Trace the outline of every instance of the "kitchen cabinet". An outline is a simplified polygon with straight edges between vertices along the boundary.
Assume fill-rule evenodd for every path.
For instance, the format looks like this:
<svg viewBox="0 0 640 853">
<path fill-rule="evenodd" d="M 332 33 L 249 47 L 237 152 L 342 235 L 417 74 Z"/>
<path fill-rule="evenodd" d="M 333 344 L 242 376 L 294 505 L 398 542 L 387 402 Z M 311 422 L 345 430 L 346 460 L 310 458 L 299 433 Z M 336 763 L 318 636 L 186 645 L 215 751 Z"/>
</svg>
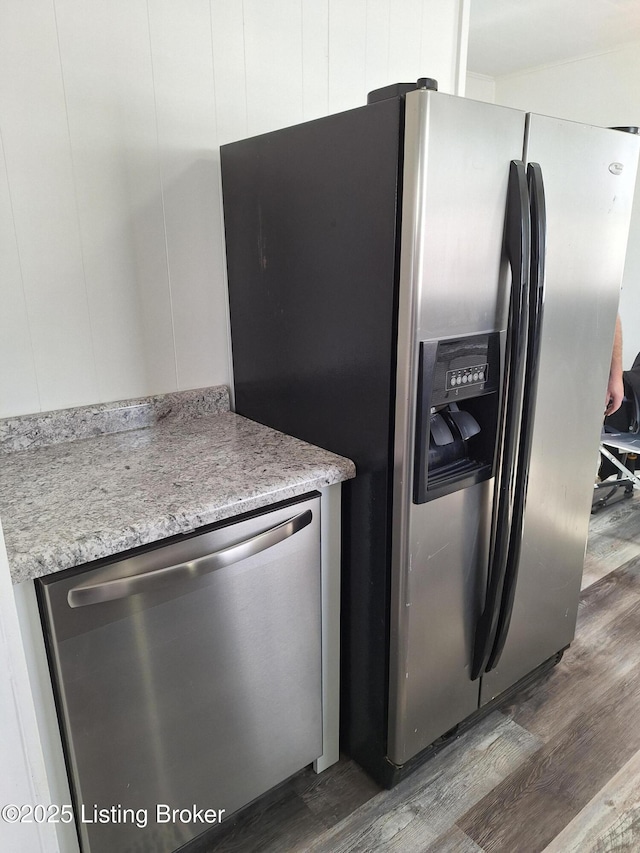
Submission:
<svg viewBox="0 0 640 853">
<path fill-rule="evenodd" d="M 321 662 L 309 667 L 309 677 L 320 685 L 320 749 L 318 745 L 318 710 L 309 715 L 303 705 L 300 712 L 313 718 L 314 746 L 280 769 L 280 777 L 301 761 L 312 761 L 318 773 L 338 759 L 340 482 L 355 475 L 352 462 L 237 416 L 226 408 L 193 412 L 203 392 L 187 392 L 189 412 L 182 411 L 177 400 L 151 399 L 160 411 L 154 420 L 143 401 L 132 401 L 131 411 L 122 403 L 85 412 L 73 411 L 59 415 L 66 425 L 64 439 L 56 441 L 51 412 L 36 424 L 0 422 L 0 437 L 16 435 L 17 448 L 3 457 L 0 505 L 16 601 L 52 804 L 70 804 L 71 798 L 34 587 L 42 579 L 77 575 L 88 563 L 100 571 L 117 556 L 134 549 L 152 552 L 162 543 L 193 539 L 203 530 L 232 530 L 234 520 L 242 523 L 270 509 L 287 514 L 289 506 L 315 492 L 320 505 L 319 566 L 311 583 L 308 574 L 302 586 L 313 591 L 314 608 L 319 608 L 320 628 L 308 602 L 302 609 L 316 646 L 320 637 Z M 299 619 L 297 603 L 287 609 L 284 592 L 290 586 L 281 579 L 270 593 L 262 589 L 254 600 L 255 612 L 248 622 L 256 625 L 255 655 L 246 657 L 255 666 L 267 652 L 264 636 L 270 610 L 280 614 L 274 625 L 284 632 Z M 182 678 L 188 675 L 174 658 L 174 621 L 169 618 L 165 635 L 156 624 L 156 642 L 165 643 L 167 667 Z M 258 721 L 262 707 L 273 725 L 278 723 L 276 710 L 261 700 L 260 680 L 248 688 Z M 74 828 L 60 824 L 56 828 L 61 853 L 78 851 Z M 122 701 L 122 731 L 134 730 L 140 702 Z M 212 806 L 224 810 L 223 820 L 243 799 L 230 794 L 227 801 Z M 236 595 L 237 618 L 228 623 L 240 625 L 246 616 L 242 606 L 251 596 Z M 274 784 L 276 761 L 266 762 L 262 786 Z M 129 626 L 142 624 L 147 617 L 132 607 Z M 276 632 L 274 649 L 297 645 Z M 274 747 L 269 731 L 258 728 L 258 741 Z M 171 737 L 151 723 L 149 727 L 166 746 Z M 45 428 L 52 438 L 44 447 L 34 446 Z M 72 440 L 73 421 L 79 423 L 84 441 Z M 155 693 L 158 675 L 138 687 Z M 168 606 L 167 590 L 158 590 L 158 607 Z M 250 567 L 245 571 L 249 591 L 257 586 Z M 90 644 L 78 640 L 75 653 L 85 656 Z M 120 411 L 125 426 L 122 432 L 112 429 Z M 109 433 L 96 429 L 94 416 L 108 425 Z M 130 638 L 138 637 L 140 657 L 146 646 L 131 626 Z M 285 666 L 278 676 L 294 690 Z M 145 422 L 131 429 L 132 418 L 144 415 Z M 227 656 L 217 650 L 219 667 Z M 139 656 L 138 673 L 147 672 Z M 182 686 L 175 692 L 186 702 Z M 226 734 L 219 741 L 226 746 L 230 739 Z M 296 704 L 292 693 L 285 701 Z M 92 615 L 89 624 L 101 621 Z"/>
</svg>

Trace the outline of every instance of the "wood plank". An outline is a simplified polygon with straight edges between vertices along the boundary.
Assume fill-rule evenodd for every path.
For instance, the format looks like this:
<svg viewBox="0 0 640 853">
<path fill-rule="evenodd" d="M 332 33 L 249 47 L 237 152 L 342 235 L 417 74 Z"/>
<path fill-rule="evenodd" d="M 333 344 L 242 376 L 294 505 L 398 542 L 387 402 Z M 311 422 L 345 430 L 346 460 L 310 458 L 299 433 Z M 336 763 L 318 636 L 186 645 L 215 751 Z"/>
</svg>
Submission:
<svg viewBox="0 0 640 853">
<path fill-rule="evenodd" d="M 497 784 L 521 765 L 540 748 L 540 740 L 497 713 L 493 713 L 391 790 L 382 792 L 359 808 L 356 812 L 319 838 L 309 849 L 315 853 L 354 853 L 364 851 L 404 850 L 401 840 L 421 843 L 423 849 L 452 827 L 459 817 Z"/>
<path fill-rule="evenodd" d="M 640 752 L 637 752 L 625 765 L 545 849 L 543 853 L 582 853 L 616 851 L 620 853 L 640 850 Z"/>
<path fill-rule="evenodd" d="M 312 813 L 321 819 L 326 828 L 330 828 L 380 792 L 380 788 L 354 761 L 342 760 L 318 775 L 309 769 L 302 772 L 291 780 L 292 788 L 308 807 Z"/>
<path fill-rule="evenodd" d="M 519 724 L 545 741 L 551 739 L 560 727 L 565 727 L 587 709 L 592 707 L 621 679 L 627 676 L 637 665 L 638 638 L 640 634 L 640 560 L 636 560 L 600 581 L 589 590 L 579 622 L 575 641 L 560 664 L 550 674 L 519 693 L 501 710 Z"/>
<path fill-rule="evenodd" d="M 635 516 L 640 507 L 640 498 L 636 493 L 633 498 L 612 504 L 609 509 L 592 514 L 589 525 L 589 540 L 587 549 L 588 553 L 593 547 L 597 547 L 598 535 L 603 534 L 612 539 L 616 539 L 619 526 L 622 532 L 624 520 L 631 514 Z"/>
<path fill-rule="evenodd" d="M 627 600 L 628 595 L 640 597 L 640 560 L 637 556 L 612 568 L 609 573 L 594 584 L 582 591 L 578 614 L 577 631 L 581 632 L 590 631 L 595 634 L 601 625 L 595 625 L 595 632 L 590 626 L 590 620 L 607 620 L 610 611 L 611 603 L 615 600 Z"/>
<path fill-rule="evenodd" d="M 427 847 L 422 849 L 419 853 L 483 853 L 482 849 L 465 834 L 455 824 L 452 828 L 442 835 L 432 844 Z"/>
<path fill-rule="evenodd" d="M 518 850 L 536 853 L 546 846 L 640 747 L 640 727 L 633 725 L 640 703 L 640 664 L 638 664 L 593 706 L 575 716 L 540 750 L 527 762 L 496 787 L 457 822 L 460 828 L 485 850 L 509 853 Z"/>
<path fill-rule="evenodd" d="M 602 510 L 591 518 L 589 528 L 589 538 L 584 565 L 582 587 L 584 589 L 608 573 L 615 567 L 621 565 L 631 559 L 640 555 L 640 500 L 635 496 Z"/>
<path fill-rule="evenodd" d="M 266 794 L 236 814 L 228 818 L 218 827 L 207 834 L 205 842 L 197 847 L 199 853 L 280 853 L 305 853 L 313 839 L 318 837 L 325 829 L 321 821 L 314 815 L 293 789 L 291 779 Z"/>
<path fill-rule="evenodd" d="M 382 849 L 398 853 L 482 853 L 482 849 L 455 825 L 431 842 L 423 838 L 424 832 L 424 822 L 414 821 L 396 835 L 391 846 Z"/>
</svg>

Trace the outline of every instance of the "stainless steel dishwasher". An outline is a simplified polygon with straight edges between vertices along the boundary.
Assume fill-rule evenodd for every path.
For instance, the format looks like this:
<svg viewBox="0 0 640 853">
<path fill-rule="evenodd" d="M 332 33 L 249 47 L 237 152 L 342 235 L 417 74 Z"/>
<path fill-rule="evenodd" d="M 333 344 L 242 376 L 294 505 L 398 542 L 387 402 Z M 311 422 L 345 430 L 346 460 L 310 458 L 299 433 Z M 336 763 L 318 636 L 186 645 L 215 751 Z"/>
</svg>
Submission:
<svg viewBox="0 0 640 853">
<path fill-rule="evenodd" d="M 39 579 L 37 587 L 82 850 L 93 853 L 170 853 L 318 757 L 322 752 L 320 550 L 320 499 L 316 492 L 302 500 L 287 502 L 268 512 L 256 513 L 140 551 L 125 559 L 104 561 Z"/>
</svg>

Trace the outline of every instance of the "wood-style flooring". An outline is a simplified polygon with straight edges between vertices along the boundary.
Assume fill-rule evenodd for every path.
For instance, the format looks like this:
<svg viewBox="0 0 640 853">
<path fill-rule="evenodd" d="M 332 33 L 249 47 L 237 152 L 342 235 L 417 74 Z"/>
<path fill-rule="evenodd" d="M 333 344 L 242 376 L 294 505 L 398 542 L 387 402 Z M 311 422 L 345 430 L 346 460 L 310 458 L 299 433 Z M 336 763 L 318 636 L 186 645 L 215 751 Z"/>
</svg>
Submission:
<svg viewBox="0 0 640 853">
<path fill-rule="evenodd" d="M 592 515 L 576 639 L 552 672 L 491 714 L 390 791 L 380 790 L 353 762 L 345 758 L 319 776 L 308 768 L 222 825 L 206 844 L 206 853 L 267 853 L 365 853 L 370 850 L 403 853 L 594 853 L 640 851 L 640 496 L 636 495 Z"/>
</svg>

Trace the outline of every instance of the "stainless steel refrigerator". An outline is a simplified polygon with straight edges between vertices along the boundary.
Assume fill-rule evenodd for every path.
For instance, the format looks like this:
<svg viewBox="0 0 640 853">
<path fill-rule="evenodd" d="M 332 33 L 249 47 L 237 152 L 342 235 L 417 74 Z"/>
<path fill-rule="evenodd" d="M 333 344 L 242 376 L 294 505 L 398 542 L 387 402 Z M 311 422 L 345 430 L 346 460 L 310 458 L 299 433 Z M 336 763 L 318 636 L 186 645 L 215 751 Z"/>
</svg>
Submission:
<svg viewBox="0 0 640 853">
<path fill-rule="evenodd" d="M 537 115 L 439 93 L 432 79 L 371 92 L 366 106 L 221 147 L 236 411 L 353 459 L 359 473 L 343 492 L 342 735 L 344 748 L 381 783 L 390 785 L 515 689 L 553 666 L 573 639 L 614 329 L 638 159 L 639 136 Z"/>
</svg>

